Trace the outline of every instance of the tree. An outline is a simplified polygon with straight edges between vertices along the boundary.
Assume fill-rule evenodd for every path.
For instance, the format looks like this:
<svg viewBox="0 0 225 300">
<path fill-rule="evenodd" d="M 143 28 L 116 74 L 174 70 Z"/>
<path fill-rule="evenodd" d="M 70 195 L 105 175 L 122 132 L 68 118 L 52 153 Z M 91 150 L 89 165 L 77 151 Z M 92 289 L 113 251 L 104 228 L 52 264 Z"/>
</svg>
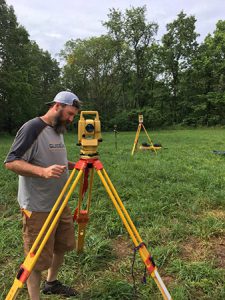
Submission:
<svg viewBox="0 0 225 300">
<path fill-rule="evenodd" d="M 154 41 L 154 35 L 157 33 L 158 25 L 152 22 L 148 23 L 146 20 L 146 6 L 128 9 L 127 9 L 123 15 L 119 10 L 112 9 L 108 15 L 109 20 L 103 24 L 108 28 L 109 35 L 111 36 L 116 46 L 116 53 L 117 63 L 119 71 L 119 75 L 121 79 L 123 95 L 123 107 L 125 107 L 125 94 L 127 98 L 131 93 L 132 100 L 130 107 L 142 107 L 147 104 L 148 98 L 146 95 L 146 79 L 149 73 L 148 63 L 151 58 L 149 56 L 150 52 L 149 47 Z M 128 92 L 125 92 L 125 88 L 127 88 Z"/>
<path fill-rule="evenodd" d="M 21 96 L 26 101 L 30 91 L 29 86 L 26 82 L 25 75 L 22 69 L 24 69 L 24 61 L 26 54 L 28 39 L 28 34 L 22 26 L 18 26 L 15 14 L 13 8 L 6 5 L 5 1 L 1 0 L 0 5 L 0 50 L 0 59 L 1 63 L 0 74 L 0 95 L 1 99 L 0 103 L 1 119 L 1 129 L 6 129 L 12 131 L 17 123 L 18 118 L 22 118 L 21 113 L 23 114 L 22 108 L 18 100 Z"/>
<path fill-rule="evenodd" d="M 0 130 L 6 130 L 10 132 L 17 130 L 19 126 L 30 118 L 36 116 L 40 111 L 45 101 L 51 99 L 58 89 L 60 82 L 59 74 L 60 70 L 56 61 L 51 58 L 50 54 L 39 49 L 37 43 L 29 41 L 29 35 L 25 28 L 17 23 L 17 20 L 12 6 L 7 6 L 5 0 L 0 0 Z"/>
<path fill-rule="evenodd" d="M 182 94 L 180 89 L 181 85 L 182 75 L 186 73 L 191 67 L 191 63 L 193 59 L 197 49 L 198 45 L 196 40 L 198 35 L 195 31 L 195 24 L 196 20 L 194 16 L 187 16 L 182 10 L 178 15 L 177 19 L 171 23 L 167 24 L 167 33 L 163 36 L 162 41 L 162 47 L 161 52 L 164 68 L 164 80 L 168 85 L 171 92 L 170 99 L 170 108 L 172 120 L 174 123 L 182 121 L 183 116 L 178 117 L 180 108 L 184 107 L 183 100 L 181 105 L 179 107 L 179 96 Z"/>
<path fill-rule="evenodd" d="M 87 106 L 87 102 L 91 103 L 92 109 L 98 109 L 104 117 L 109 116 L 115 112 L 119 91 L 115 91 L 115 87 L 117 82 L 117 77 L 115 65 L 115 51 L 110 36 L 95 37 L 85 40 L 72 40 L 67 42 L 65 48 L 61 53 L 61 55 L 67 62 L 63 70 L 63 82 L 64 86 L 76 91 L 82 99 L 86 99 L 85 103 Z"/>
<path fill-rule="evenodd" d="M 192 112 L 189 119 L 198 124 L 207 125 L 224 124 L 225 116 L 225 75 L 224 77 L 225 69 L 225 28 L 225 21 L 218 21 L 213 35 L 208 35 L 200 46 L 198 52 L 193 61 L 193 69 L 191 75 L 193 79 L 192 89 L 196 95 L 192 102 Z"/>
<path fill-rule="evenodd" d="M 148 75 L 149 69 L 147 68 L 149 59 L 149 53 L 148 49 L 151 44 L 155 41 L 154 36 L 157 32 L 158 28 L 157 24 L 152 22 L 147 24 L 146 19 L 146 6 L 144 6 L 126 10 L 126 17 L 124 25 L 125 29 L 125 33 L 128 44 L 132 52 L 133 59 L 134 77 L 133 83 L 134 101 L 134 107 L 142 107 L 147 104 L 148 99 L 146 99 L 145 84 L 145 80 Z"/>
<path fill-rule="evenodd" d="M 120 105 L 122 109 L 126 109 L 128 105 L 128 101 L 127 100 L 128 96 L 128 92 L 127 90 L 130 77 L 130 72 L 131 64 L 130 57 L 131 55 L 129 47 L 125 39 L 124 22 L 124 15 L 122 15 L 122 12 L 113 8 L 107 16 L 108 16 L 108 21 L 104 22 L 103 21 L 103 25 L 107 27 L 109 36 L 111 37 L 113 45 L 115 49 L 115 55 L 116 69 L 118 81 L 117 89 L 121 90 L 121 95 L 120 100 L 118 104 Z"/>
</svg>

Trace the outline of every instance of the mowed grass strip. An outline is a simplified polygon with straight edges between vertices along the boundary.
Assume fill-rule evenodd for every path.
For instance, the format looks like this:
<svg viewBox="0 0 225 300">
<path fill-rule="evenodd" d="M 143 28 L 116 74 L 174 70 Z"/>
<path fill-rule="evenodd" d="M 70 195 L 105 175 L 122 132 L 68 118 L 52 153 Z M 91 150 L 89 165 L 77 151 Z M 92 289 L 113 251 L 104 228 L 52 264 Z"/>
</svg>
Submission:
<svg viewBox="0 0 225 300">
<path fill-rule="evenodd" d="M 154 258 L 162 277 L 174 299 L 225 299 L 225 156 L 212 154 L 212 150 L 225 150 L 225 131 L 221 129 L 197 129 L 193 130 L 177 130 L 147 131 L 154 143 L 160 143 L 164 146 L 157 155 L 149 151 L 137 151 L 132 158 L 131 152 L 136 132 L 119 132 L 117 136 L 117 151 L 115 145 L 115 133 L 103 133 L 103 141 L 99 147 L 100 158 L 107 172 L 144 241 Z M 95 175 L 90 216 L 85 239 L 85 252 L 79 256 L 74 252 L 68 254 L 60 274 L 60 280 L 80 290 L 80 299 L 163 299 L 151 277 L 147 277 L 147 284 L 140 283 L 144 273 L 144 265 L 137 253 L 134 270 L 137 291 L 134 291 L 131 270 L 133 258 L 133 244 L 96 173 Z M 0 214 L 0 260 L 1 266 L 0 277 L 0 299 L 4 299 L 24 258 L 21 235 L 21 218 L 16 198 L 17 190 L 17 176 L 11 172 L 4 169 L 3 164 L 0 170 Z M 79 160 L 79 149 L 76 145 L 77 139 L 76 135 L 70 133 L 65 136 L 69 159 L 75 161 Z M 9 135 L 0 136 L 0 156 L 2 163 L 13 140 Z M 73 211 L 77 202 L 77 190 L 69 203 Z M 19 294 L 18 299 L 28 299 L 26 287 Z M 139 143 L 148 142 L 145 134 L 141 131 Z M 52 299 L 54 298 L 42 295 L 42 299 Z M 64 299 L 55 295 L 54 299 Z"/>
</svg>

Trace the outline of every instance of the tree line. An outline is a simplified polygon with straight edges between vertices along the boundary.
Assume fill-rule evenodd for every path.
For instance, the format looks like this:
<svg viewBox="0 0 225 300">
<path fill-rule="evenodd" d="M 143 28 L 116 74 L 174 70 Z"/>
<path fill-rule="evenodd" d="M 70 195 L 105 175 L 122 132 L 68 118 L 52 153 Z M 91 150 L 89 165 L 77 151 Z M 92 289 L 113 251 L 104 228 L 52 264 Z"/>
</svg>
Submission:
<svg viewBox="0 0 225 300">
<path fill-rule="evenodd" d="M 106 34 L 101 36 L 82 39 L 69 40 L 59 54 L 65 63 L 61 68 L 48 52 L 41 50 L 35 42 L 30 40 L 27 31 L 17 21 L 13 8 L 8 6 L 4 0 L 0 0 L 0 131 L 11 131 L 32 116 L 42 113 L 46 101 L 50 100 L 61 89 L 68 89 L 77 93 L 82 101 L 84 109 L 99 110 L 104 130 L 111 129 L 116 123 L 119 130 L 131 130 L 136 129 L 139 113 L 144 114 L 144 123 L 146 127 L 156 128 L 179 124 L 187 126 L 204 126 L 225 125 L 225 21 L 219 20 L 215 26 L 215 32 L 206 36 L 203 42 L 198 43 L 198 34 L 195 27 L 196 21 L 195 16 L 188 16 L 183 10 L 177 15 L 175 20 L 166 25 L 166 33 L 157 41 L 158 23 L 150 22 L 146 19 L 146 6 L 127 9 L 123 12 L 115 8 L 110 9 L 106 20 L 102 24 L 106 29 Z"/>
<path fill-rule="evenodd" d="M 61 72 L 57 61 L 52 58 L 50 54 L 46 51 L 41 50 L 35 41 L 30 40 L 29 35 L 25 28 L 18 23 L 12 6 L 8 6 L 4 0 L 0 0 L 0 131 L 14 132 L 27 120 L 40 114 L 43 109 L 43 103 L 54 95 L 56 90 L 60 89 L 61 81 L 60 74 Z"/>
</svg>

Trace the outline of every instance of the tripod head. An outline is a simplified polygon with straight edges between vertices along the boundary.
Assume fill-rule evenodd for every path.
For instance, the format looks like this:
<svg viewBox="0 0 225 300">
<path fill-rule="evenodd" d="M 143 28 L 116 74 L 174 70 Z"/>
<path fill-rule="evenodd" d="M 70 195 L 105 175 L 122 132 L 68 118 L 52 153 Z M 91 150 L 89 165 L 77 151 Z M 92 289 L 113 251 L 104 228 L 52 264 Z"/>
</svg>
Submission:
<svg viewBox="0 0 225 300">
<path fill-rule="evenodd" d="M 114 125 L 114 133 L 117 134 L 118 133 L 117 129 L 117 125 Z"/>
<path fill-rule="evenodd" d="M 80 155 L 85 158 L 87 158 L 94 157 L 98 155 L 97 149 L 99 142 L 102 142 L 101 131 L 101 126 L 99 118 L 99 115 L 97 111 L 81 111 L 79 123 L 78 121 L 78 141 L 77 146 L 81 146 L 80 151 Z M 88 118 L 84 118 L 87 117 L 88 115 Z M 92 116 L 92 118 L 89 117 Z"/>
<path fill-rule="evenodd" d="M 139 123 L 143 123 L 143 115 L 139 115 Z"/>
</svg>

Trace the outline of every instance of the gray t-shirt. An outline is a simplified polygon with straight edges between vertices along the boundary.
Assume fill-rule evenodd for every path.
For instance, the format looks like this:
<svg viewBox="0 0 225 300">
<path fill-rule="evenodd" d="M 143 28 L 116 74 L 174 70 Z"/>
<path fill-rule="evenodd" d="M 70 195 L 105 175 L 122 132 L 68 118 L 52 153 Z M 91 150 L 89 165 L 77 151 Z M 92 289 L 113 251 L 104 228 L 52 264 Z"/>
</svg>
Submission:
<svg viewBox="0 0 225 300">
<path fill-rule="evenodd" d="M 62 174 L 59 179 L 55 178 L 47 179 L 37 177 L 19 176 L 18 200 L 20 207 L 30 211 L 43 212 L 50 212 L 68 178 L 68 165 L 67 154 L 62 134 L 57 134 L 53 128 L 44 122 L 41 118 L 37 117 L 25 123 L 18 131 L 12 146 L 6 158 L 5 163 L 16 160 L 24 160 L 34 165 L 45 167 L 56 164 L 62 165 L 66 165 L 67 171 Z"/>
</svg>

